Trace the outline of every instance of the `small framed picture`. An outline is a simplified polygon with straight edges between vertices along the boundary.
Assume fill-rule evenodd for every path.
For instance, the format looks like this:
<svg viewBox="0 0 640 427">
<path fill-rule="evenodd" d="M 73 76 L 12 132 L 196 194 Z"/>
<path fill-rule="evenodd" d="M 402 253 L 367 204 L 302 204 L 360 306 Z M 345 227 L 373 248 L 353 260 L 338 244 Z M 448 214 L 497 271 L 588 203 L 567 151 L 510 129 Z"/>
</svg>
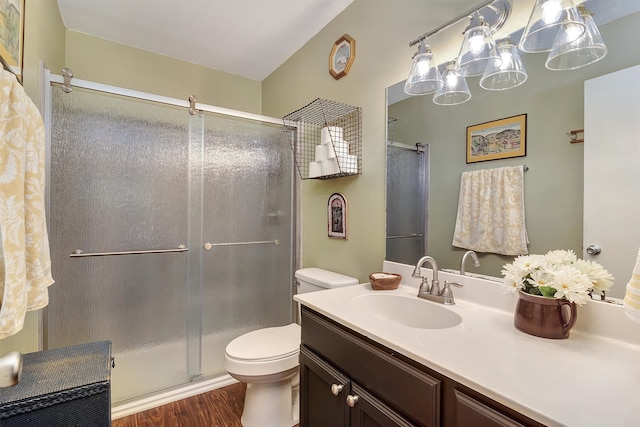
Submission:
<svg viewBox="0 0 640 427">
<path fill-rule="evenodd" d="M 336 41 L 333 46 L 329 56 L 329 73 L 337 80 L 347 75 L 355 58 L 355 40 L 348 35 L 346 33 Z"/>
<path fill-rule="evenodd" d="M 11 1 L 0 1 L 0 30 L 0 53 L 1 57 L 17 76 L 19 81 L 22 82 L 22 74 L 24 31 L 24 16 L 25 0 L 15 0 Z"/>
<path fill-rule="evenodd" d="M 467 127 L 467 134 L 466 163 L 471 163 L 492 160 L 526 156 L 526 136 L 527 114 L 518 115 Z"/>
<path fill-rule="evenodd" d="M 328 236 L 331 238 L 347 239 L 347 202 L 345 196 L 340 193 L 333 193 L 328 200 L 327 212 L 328 218 Z"/>
</svg>

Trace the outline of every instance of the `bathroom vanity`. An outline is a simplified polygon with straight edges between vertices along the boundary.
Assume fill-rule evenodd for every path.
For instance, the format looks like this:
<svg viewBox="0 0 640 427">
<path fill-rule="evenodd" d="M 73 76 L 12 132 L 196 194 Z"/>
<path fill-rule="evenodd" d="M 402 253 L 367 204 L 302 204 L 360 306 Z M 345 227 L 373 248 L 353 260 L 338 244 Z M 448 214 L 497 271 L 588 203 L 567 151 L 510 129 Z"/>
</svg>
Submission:
<svg viewBox="0 0 640 427">
<path fill-rule="evenodd" d="M 510 426 L 543 426 L 538 423 L 435 371 L 417 363 L 400 354 L 334 322 L 312 310 L 306 308 L 302 310 L 303 327 L 300 360 L 301 388 L 301 426 L 356 426 L 369 425 L 392 426 Z"/>
<path fill-rule="evenodd" d="M 599 337 L 590 333 L 591 317 L 600 316 L 590 307 L 580 307 L 579 314 L 583 316 L 582 330 L 576 326 L 567 340 L 550 340 L 524 334 L 513 327 L 513 306 L 516 300 L 504 294 L 498 283 L 475 278 L 441 274 L 441 280 L 457 280 L 466 287 L 456 290 L 456 305 L 444 307 L 429 301 L 419 300 L 416 304 L 417 284 L 402 264 L 385 264 L 384 271 L 403 273 L 403 284 L 395 291 L 375 291 L 367 284 L 303 295 L 294 298 L 302 304 L 302 346 L 300 356 L 301 427 L 328 426 L 597 426 L 608 425 L 622 427 L 637 425 L 635 411 L 640 390 L 640 345 L 632 339 L 639 334 L 634 323 L 610 326 L 630 329 L 618 338 L 632 337 L 630 341 Z M 415 323 L 414 306 L 426 313 L 443 309 L 460 316 L 461 322 L 439 323 L 435 320 L 422 324 Z M 382 303 L 396 304 L 394 300 L 411 302 L 399 311 L 387 310 Z M 612 322 L 625 322 L 616 315 L 623 307 L 606 307 Z"/>
</svg>

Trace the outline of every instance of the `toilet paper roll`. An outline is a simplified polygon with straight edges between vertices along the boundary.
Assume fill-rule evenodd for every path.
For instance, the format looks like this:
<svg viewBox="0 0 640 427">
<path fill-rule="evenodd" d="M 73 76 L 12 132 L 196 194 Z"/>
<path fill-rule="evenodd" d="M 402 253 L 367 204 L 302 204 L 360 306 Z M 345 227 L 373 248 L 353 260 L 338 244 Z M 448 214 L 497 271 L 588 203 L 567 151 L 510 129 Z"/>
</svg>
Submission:
<svg viewBox="0 0 640 427">
<path fill-rule="evenodd" d="M 343 173 L 354 174 L 358 174 L 358 159 L 357 155 L 340 155 L 337 157 L 339 164 L 339 166 Z"/>
<path fill-rule="evenodd" d="M 336 158 L 332 159 L 322 160 L 321 165 L 322 174 L 323 176 L 332 175 L 340 173 L 340 169 Z"/>
<path fill-rule="evenodd" d="M 316 145 L 315 148 L 315 161 L 318 162 L 328 159 L 328 150 L 327 145 Z"/>
<path fill-rule="evenodd" d="M 333 141 L 333 142 L 338 141 L 343 141 L 343 128 L 334 126 L 328 126 L 330 127 L 325 127 L 321 129 L 321 143 L 326 144 Z"/>
<path fill-rule="evenodd" d="M 309 162 L 309 178 L 314 178 L 318 177 L 322 175 L 322 166 L 321 162 L 315 161 L 313 162 Z"/>
<path fill-rule="evenodd" d="M 345 156 L 349 154 L 349 146 L 347 142 L 341 141 L 330 143 L 326 144 L 327 150 L 327 158 L 334 158 L 338 155 L 339 156 Z"/>
</svg>

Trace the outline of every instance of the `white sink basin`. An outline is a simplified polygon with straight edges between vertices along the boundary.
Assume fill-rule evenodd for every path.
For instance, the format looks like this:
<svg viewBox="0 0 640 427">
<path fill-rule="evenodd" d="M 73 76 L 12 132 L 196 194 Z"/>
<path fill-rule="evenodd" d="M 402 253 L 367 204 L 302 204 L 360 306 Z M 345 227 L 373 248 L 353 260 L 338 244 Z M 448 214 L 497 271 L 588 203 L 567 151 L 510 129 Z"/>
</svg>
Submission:
<svg viewBox="0 0 640 427">
<path fill-rule="evenodd" d="M 355 297 L 351 300 L 353 309 L 373 317 L 395 323 L 414 328 L 429 329 L 441 329 L 453 327 L 461 323 L 462 319 L 458 314 L 444 307 L 428 301 L 422 300 L 417 297 L 379 293 L 381 294 L 368 294 Z"/>
</svg>

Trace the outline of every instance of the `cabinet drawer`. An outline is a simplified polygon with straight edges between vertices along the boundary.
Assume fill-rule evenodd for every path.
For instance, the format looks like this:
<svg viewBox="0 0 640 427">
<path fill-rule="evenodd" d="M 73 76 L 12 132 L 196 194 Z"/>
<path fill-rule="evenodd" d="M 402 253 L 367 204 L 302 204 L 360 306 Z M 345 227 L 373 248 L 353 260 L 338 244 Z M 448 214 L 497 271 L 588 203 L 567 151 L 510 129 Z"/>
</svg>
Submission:
<svg viewBox="0 0 640 427">
<path fill-rule="evenodd" d="M 333 363 L 338 368 L 367 390 L 411 420 L 421 426 L 440 426 L 440 404 L 441 382 L 365 341 L 347 332 L 338 326 L 303 306 L 302 317 L 302 343 Z"/>
<path fill-rule="evenodd" d="M 470 426 L 479 427 L 525 427 L 525 425 L 518 422 L 475 399 L 455 389 L 455 427 L 462 427 Z"/>
</svg>

